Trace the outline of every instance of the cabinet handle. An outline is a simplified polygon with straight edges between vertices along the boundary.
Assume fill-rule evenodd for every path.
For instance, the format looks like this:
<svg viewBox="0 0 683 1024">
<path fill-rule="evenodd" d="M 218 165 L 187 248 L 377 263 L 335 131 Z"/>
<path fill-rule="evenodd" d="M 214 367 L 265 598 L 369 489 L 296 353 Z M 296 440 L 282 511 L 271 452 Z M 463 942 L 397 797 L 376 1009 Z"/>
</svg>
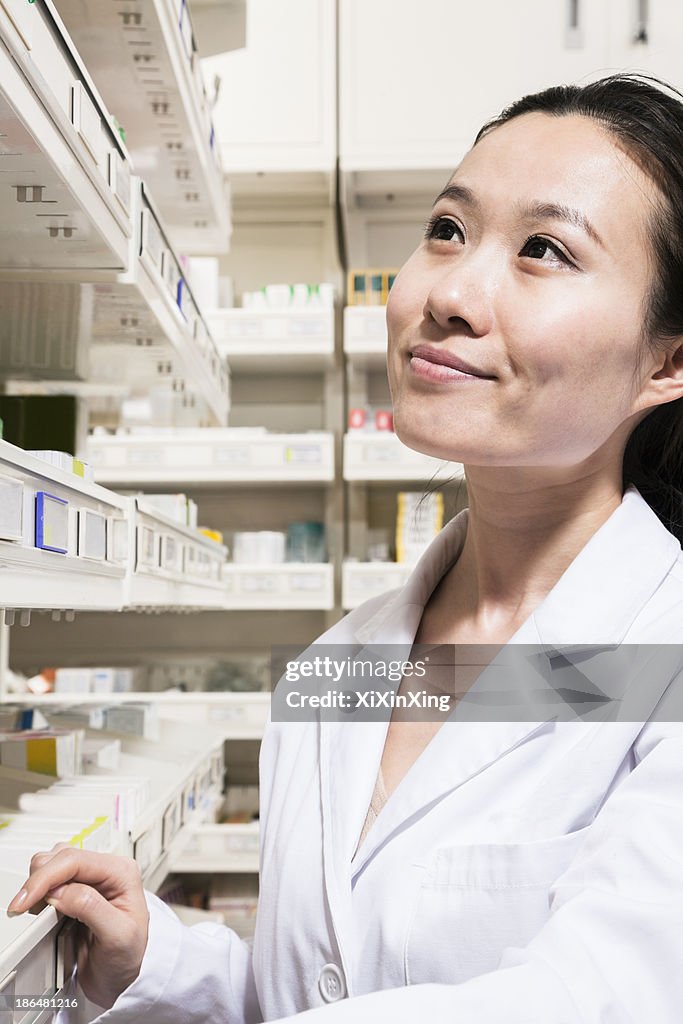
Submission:
<svg viewBox="0 0 683 1024">
<path fill-rule="evenodd" d="M 647 44 L 649 41 L 648 35 L 649 21 L 649 4 L 648 0 L 636 0 L 636 26 L 633 41 L 634 43 Z"/>
<path fill-rule="evenodd" d="M 575 31 L 580 29 L 580 7 L 579 0 L 569 0 L 568 21 L 568 28 Z"/>
<path fill-rule="evenodd" d="M 567 0 L 567 17 L 565 33 L 565 44 L 567 48 L 579 48 L 583 46 L 583 34 L 581 20 L 581 13 L 580 0 Z"/>
</svg>

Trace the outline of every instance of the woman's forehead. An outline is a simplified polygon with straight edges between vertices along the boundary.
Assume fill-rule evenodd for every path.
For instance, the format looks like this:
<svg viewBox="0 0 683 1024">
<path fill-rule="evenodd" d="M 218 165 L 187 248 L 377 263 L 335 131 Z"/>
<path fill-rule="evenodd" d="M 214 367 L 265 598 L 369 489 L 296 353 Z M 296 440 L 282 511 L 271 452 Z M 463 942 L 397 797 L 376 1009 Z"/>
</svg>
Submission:
<svg viewBox="0 0 683 1024">
<path fill-rule="evenodd" d="M 448 184 L 467 188 L 475 201 L 484 211 L 488 205 L 499 215 L 500 210 L 522 210 L 541 204 L 563 204 L 582 211 L 595 225 L 598 232 L 622 234 L 627 222 L 631 231 L 634 226 L 644 227 L 651 204 L 648 198 L 654 183 L 625 151 L 619 140 L 595 120 L 579 115 L 553 116 L 535 112 L 520 116 L 490 131 L 465 156 L 454 172 Z"/>
</svg>

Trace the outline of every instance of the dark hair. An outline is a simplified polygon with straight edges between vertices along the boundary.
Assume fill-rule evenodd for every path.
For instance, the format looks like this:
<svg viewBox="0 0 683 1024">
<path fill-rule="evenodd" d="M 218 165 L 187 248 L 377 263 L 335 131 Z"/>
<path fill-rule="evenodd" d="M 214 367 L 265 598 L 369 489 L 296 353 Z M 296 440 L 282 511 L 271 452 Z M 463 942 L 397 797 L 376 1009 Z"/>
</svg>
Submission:
<svg viewBox="0 0 683 1024">
<path fill-rule="evenodd" d="M 643 334 L 645 343 L 656 349 L 683 335 L 683 101 L 683 93 L 653 75 L 618 73 L 584 85 L 562 85 L 526 96 L 506 107 L 500 115 L 487 122 L 476 135 L 475 145 L 492 130 L 523 114 L 539 112 L 554 116 L 579 115 L 594 119 L 614 137 L 658 187 L 651 197 L 653 209 L 649 229 L 654 274 L 643 312 Z M 683 398 L 656 407 L 635 427 L 627 443 L 623 463 L 623 487 L 634 484 L 667 528 L 683 542 Z"/>
</svg>

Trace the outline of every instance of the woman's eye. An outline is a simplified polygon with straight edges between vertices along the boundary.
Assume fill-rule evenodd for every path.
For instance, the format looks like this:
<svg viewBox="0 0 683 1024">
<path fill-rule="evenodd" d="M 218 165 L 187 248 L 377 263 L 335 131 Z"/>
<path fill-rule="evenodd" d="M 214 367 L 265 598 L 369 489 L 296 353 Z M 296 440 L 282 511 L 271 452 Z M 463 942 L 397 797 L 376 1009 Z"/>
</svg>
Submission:
<svg viewBox="0 0 683 1024">
<path fill-rule="evenodd" d="M 547 262 L 555 262 L 552 260 L 544 260 L 545 255 L 549 252 L 553 254 L 559 261 L 570 266 L 570 261 L 558 247 L 547 239 L 540 236 L 532 236 L 525 241 L 519 255 L 525 255 L 537 260 Z"/>
<path fill-rule="evenodd" d="M 456 222 L 449 218 L 443 217 L 434 217 L 428 224 L 426 230 L 426 237 L 431 240 L 441 240 L 450 241 L 457 235 L 462 236 L 462 232 Z"/>
</svg>

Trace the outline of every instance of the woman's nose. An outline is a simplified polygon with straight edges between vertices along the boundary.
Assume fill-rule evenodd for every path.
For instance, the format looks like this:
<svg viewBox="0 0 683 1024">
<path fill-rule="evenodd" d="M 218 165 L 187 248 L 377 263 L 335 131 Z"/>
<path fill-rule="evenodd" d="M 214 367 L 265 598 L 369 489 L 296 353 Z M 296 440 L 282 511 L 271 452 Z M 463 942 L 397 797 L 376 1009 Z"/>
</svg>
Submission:
<svg viewBox="0 0 683 1024">
<path fill-rule="evenodd" d="M 492 306 L 493 282 L 489 279 L 490 275 L 481 272 L 476 260 L 461 257 L 457 265 L 441 271 L 432 283 L 427 296 L 423 312 L 426 319 L 436 322 L 444 331 L 449 333 L 466 331 L 473 336 L 482 336 L 490 330 L 492 319 Z"/>
</svg>

